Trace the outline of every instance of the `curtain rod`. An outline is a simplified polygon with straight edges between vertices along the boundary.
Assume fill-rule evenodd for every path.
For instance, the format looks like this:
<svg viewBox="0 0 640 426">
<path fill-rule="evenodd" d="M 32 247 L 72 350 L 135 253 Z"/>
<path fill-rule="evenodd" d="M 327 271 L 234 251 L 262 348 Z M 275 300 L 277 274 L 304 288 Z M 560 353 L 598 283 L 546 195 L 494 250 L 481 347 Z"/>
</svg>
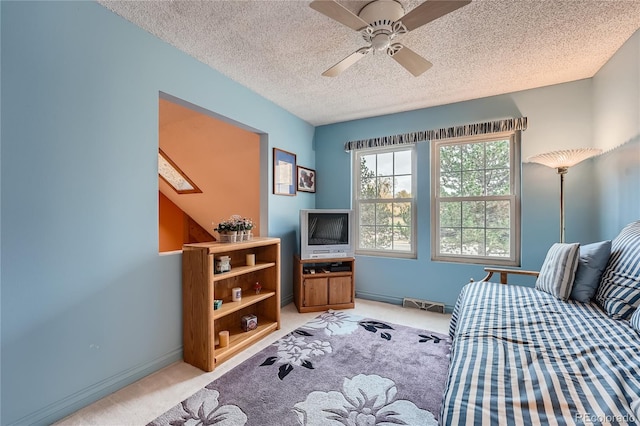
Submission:
<svg viewBox="0 0 640 426">
<path fill-rule="evenodd" d="M 346 142 L 344 147 L 345 151 L 382 147 L 445 139 L 486 134 L 506 132 L 520 130 L 524 131 L 527 127 L 527 117 L 515 118 L 484 122 L 431 130 L 426 130 L 396 135 Z"/>
</svg>

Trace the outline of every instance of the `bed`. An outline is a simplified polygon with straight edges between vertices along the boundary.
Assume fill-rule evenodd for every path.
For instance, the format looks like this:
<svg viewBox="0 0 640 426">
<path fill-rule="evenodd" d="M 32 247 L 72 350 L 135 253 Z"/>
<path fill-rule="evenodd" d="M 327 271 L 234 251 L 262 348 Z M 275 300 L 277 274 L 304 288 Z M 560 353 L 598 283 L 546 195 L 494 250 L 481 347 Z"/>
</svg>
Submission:
<svg viewBox="0 0 640 426">
<path fill-rule="evenodd" d="M 640 221 L 622 231 L 611 247 L 611 256 L 601 279 L 619 283 L 629 302 L 625 311 L 614 311 L 621 308 L 619 287 L 600 284 L 593 301 L 587 302 L 561 298 L 536 288 L 487 282 L 470 283 L 463 288 L 452 314 L 450 333 L 453 340 L 450 369 L 442 407 L 441 423 L 445 425 L 467 425 L 498 424 L 518 425 L 611 424 L 615 425 L 640 424 L 640 310 L 635 309 L 640 299 Z M 612 296 L 616 303 L 607 303 Z M 636 236 L 630 239 L 629 232 Z"/>
</svg>

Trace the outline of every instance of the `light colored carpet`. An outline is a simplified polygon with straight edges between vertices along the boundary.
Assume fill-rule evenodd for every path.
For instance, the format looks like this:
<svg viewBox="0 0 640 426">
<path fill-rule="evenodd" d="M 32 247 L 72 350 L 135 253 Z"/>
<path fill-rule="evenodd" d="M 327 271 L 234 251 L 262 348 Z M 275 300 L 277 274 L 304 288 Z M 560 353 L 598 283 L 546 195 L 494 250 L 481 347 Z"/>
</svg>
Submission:
<svg viewBox="0 0 640 426">
<path fill-rule="evenodd" d="M 177 362 L 114 393 L 82 409 L 57 423 L 57 425 L 144 425 L 157 417 L 245 360 L 318 315 L 319 311 L 300 315 L 292 303 L 282 308 L 281 319 L 282 327 L 255 345 L 221 365 L 212 372 L 206 373 L 184 362 Z M 436 314 L 390 304 L 357 299 L 355 309 L 345 310 L 352 314 L 374 318 L 412 327 L 427 329 L 446 334 L 448 330 L 450 315 Z"/>
</svg>

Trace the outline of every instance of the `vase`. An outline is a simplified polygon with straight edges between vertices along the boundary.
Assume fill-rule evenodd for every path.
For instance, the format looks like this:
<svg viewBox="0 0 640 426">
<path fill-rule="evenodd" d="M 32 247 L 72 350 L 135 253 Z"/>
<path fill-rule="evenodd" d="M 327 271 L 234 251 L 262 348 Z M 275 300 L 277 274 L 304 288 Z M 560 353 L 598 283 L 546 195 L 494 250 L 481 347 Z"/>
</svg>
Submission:
<svg viewBox="0 0 640 426">
<path fill-rule="evenodd" d="M 220 242 L 225 243 L 235 243 L 237 240 L 237 231 L 221 231 L 223 232 L 219 232 L 220 240 Z"/>
</svg>

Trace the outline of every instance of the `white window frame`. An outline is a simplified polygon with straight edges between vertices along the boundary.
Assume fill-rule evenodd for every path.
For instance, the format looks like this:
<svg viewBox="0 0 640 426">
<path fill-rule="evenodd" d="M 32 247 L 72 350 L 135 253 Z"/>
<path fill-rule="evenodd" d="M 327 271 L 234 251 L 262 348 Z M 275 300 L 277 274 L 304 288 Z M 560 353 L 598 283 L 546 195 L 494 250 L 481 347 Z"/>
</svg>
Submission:
<svg viewBox="0 0 640 426">
<path fill-rule="evenodd" d="M 431 231 L 432 237 L 431 246 L 432 260 L 439 261 L 506 266 L 520 266 L 521 262 L 521 157 L 521 131 L 494 133 L 471 137 L 452 138 L 431 143 Z M 508 257 L 466 255 L 462 254 L 444 254 L 440 252 L 440 243 L 441 239 L 440 230 L 440 203 L 453 200 L 462 201 L 481 201 L 510 200 L 510 256 Z M 498 140 L 509 140 L 510 148 L 510 194 L 501 196 L 453 197 L 439 197 L 440 177 L 440 165 L 439 150 L 441 146 L 495 141 Z"/>
<path fill-rule="evenodd" d="M 355 215 L 355 251 L 357 255 L 381 256 L 399 258 L 417 258 L 417 219 L 418 215 L 417 208 L 417 150 L 415 144 L 404 144 L 390 147 L 370 149 L 354 151 L 352 156 L 353 186 L 353 208 Z M 410 250 L 384 249 L 372 249 L 368 248 L 364 249 L 360 249 L 360 216 L 361 204 L 380 202 L 389 202 L 394 200 L 405 203 L 410 203 L 411 207 L 411 217 Z M 411 198 L 360 199 L 360 187 L 361 183 L 360 162 L 360 157 L 375 154 L 381 154 L 401 151 L 411 151 Z"/>
</svg>

